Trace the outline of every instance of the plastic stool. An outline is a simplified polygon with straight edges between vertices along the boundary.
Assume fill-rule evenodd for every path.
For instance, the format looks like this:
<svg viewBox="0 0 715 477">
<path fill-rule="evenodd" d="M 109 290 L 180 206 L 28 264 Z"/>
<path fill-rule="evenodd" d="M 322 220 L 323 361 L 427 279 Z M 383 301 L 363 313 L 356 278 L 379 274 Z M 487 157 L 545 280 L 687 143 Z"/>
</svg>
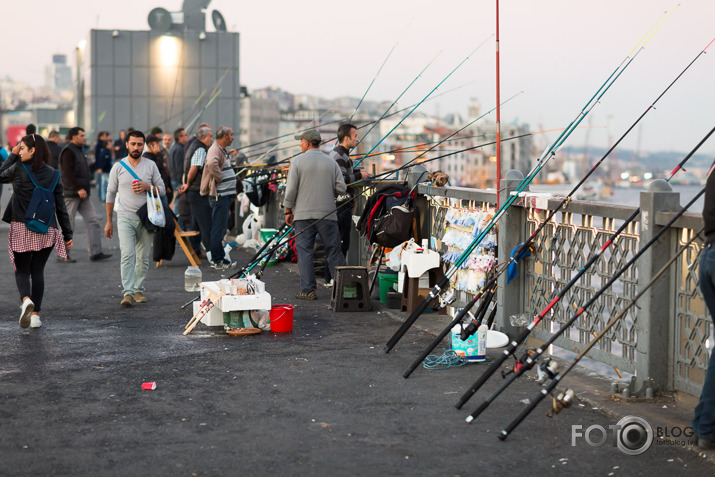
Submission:
<svg viewBox="0 0 715 477">
<path fill-rule="evenodd" d="M 411 278 L 407 275 L 407 271 L 405 266 L 405 282 L 403 286 L 401 305 L 401 311 L 410 314 L 416 309 L 419 303 L 427 296 L 419 297 L 419 278 Z M 441 266 L 428 270 L 430 289 L 433 288 L 444 275 L 443 271 Z M 439 308 L 439 298 L 436 298 L 429 304 L 435 308 Z M 438 314 L 445 314 L 447 309 L 440 309 Z"/>
<path fill-rule="evenodd" d="M 371 308 L 369 293 L 368 272 L 366 267 L 349 266 L 335 267 L 334 285 L 332 289 L 331 310 L 338 312 L 369 311 Z"/>
</svg>

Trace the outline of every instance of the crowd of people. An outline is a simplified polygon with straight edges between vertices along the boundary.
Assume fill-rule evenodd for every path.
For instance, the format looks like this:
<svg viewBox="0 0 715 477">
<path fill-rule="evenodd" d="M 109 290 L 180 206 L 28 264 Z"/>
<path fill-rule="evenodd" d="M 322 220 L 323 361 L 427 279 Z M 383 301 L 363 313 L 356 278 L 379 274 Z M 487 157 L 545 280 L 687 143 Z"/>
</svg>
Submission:
<svg viewBox="0 0 715 477">
<path fill-rule="evenodd" d="M 81 127 L 70 128 L 63 141 L 58 131 L 50 131 L 46 139 L 37 133 L 35 125 L 26 126 L 26 134 L 19 142 L 0 153 L 0 194 L 3 184 L 11 184 L 13 194 L 2 219 L 10 224 L 9 252 L 21 301 L 20 326 L 38 328 L 42 325 L 39 317 L 44 293 L 44 269 L 53 249 L 58 253 L 58 262 L 71 264 L 78 261 L 70 255 L 76 214 L 80 213 L 87 228 L 89 260 L 93 262 L 105 261 L 113 256 L 103 251 L 102 232 L 110 239 L 114 234 L 114 214 L 116 214 L 116 231 L 120 247 L 120 268 L 123 296 L 120 305 L 124 307 L 146 302 L 145 287 L 154 227 L 146 221 L 146 193 L 151 190 L 162 199 L 168 222 L 184 205 L 179 224 L 201 232 L 192 244 L 200 258 L 210 257 L 211 267 L 218 269 L 230 269 L 236 266 L 224 252 L 223 241 L 228 228 L 229 216 L 237 191 L 236 175 L 228 159 L 233 152 L 227 149 L 235 139 L 232 129 L 225 126 L 217 127 L 215 142 L 210 125 L 202 124 L 192 139 L 182 127 L 170 135 L 155 127 L 148 135 L 131 128 L 121 131 L 116 142 L 108 131 L 98 131 L 92 152 L 88 149 L 86 131 Z M 40 189 L 50 190 L 54 198 L 55 212 L 46 232 L 39 232 L 28 226 L 26 214 L 33 200 L 33 194 Z M 93 178 L 96 182 L 98 200 L 106 205 L 106 223 L 102 229 L 101 220 L 90 197 Z"/>
<path fill-rule="evenodd" d="M 148 221 L 145 207 L 147 193 L 151 191 L 160 197 L 179 225 L 199 232 L 190 242 L 199 257 L 208 258 L 214 269 L 227 270 L 237 267 L 224 250 L 224 241 L 236 197 L 241 188 L 231 158 L 237 150 L 228 150 L 235 138 L 231 127 L 220 126 L 215 130 L 203 122 L 192 137 L 181 127 L 171 135 L 155 127 L 147 135 L 131 128 L 120 131 L 116 142 L 109 131 L 98 131 L 91 161 L 88 157 L 87 138 L 83 127 L 70 128 L 63 143 L 57 131 L 51 131 L 46 141 L 31 124 L 21 141 L 13 147 L 0 169 L 0 183 L 12 183 L 13 195 L 2 220 L 10 223 L 10 256 L 15 272 L 21 304 L 20 326 L 41 327 L 39 315 L 44 289 L 44 268 L 53 248 L 61 263 L 77 262 L 70 254 L 76 214 L 80 213 L 87 228 L 89 261 L 100 262 L 112 257 L 102 249 L 102 234 L 111 239 L 116 232 L 120 247 L 120 269 L 123 294 L 120 306 L 127 307 L 148 301 L 145 286 L 154 229 Z M 367 172 L 354 169 L 348 152 L 358 144 L 357 127 L 345 123 L 338 130 L 338 144 L 330 155 L 321 152 L 321 135 L 313 129 L 296 136 L 302 153 L 293 159 L 288 173 L 284 203 L 286 223 L 295 227 L 297 256 L 300 270 L 300 290 L 295 297 L 302 299 L 317 299 L 316 282 L 313 264 L 313 248 L 319 235 L 327 255 L 326 285 L 331 286 L 336 266 L 345 265 L 350 241 L 351 208 L 346 206 L 353 191 L 346 185 L 367 177 Z M 44 235 L 27 228 L 25 215 L 36 186 L 53 189 L 57 212 Z M 90 196 L 93 177 L 96 181 L 98 199 L 106 205 L 106 221 L 103 229 Z M 53 187 L 54 170 L 59 170 L 60 180 Z"/>
</svg>

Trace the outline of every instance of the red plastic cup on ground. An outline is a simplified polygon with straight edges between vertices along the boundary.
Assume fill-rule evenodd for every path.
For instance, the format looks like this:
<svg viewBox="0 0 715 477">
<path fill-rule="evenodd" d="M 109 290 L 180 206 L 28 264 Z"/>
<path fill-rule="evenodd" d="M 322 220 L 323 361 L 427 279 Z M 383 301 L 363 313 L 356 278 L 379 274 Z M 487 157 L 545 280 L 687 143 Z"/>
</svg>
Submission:
<svg viewBox="0 0 715 477">
<path fill-rule="evenodd" d="M 144 382 L 142 385 L 142 390 L 152 390 L 156 389 L 156 382 Z"/>
</svg>

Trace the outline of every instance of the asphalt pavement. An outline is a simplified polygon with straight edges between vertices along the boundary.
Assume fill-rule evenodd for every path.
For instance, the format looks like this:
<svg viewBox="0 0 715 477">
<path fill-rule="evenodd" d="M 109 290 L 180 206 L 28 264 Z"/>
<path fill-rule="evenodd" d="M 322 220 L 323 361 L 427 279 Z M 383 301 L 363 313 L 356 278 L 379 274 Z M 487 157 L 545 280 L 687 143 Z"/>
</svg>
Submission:
<svg viewBox="0 0 715 477">
<path fill-rule="evenodd" d="M 476 421 L 466 425 L 464 418 L 502 379 L 496 376 L 459 412 L 453 405 L 486 365 L 473 365 L 434 372 L 420 368 L 406 381 L 401 373 L 432 338 L 444 318 L 424 317 L 388 355 L 381 348 L 399 325 L 400 315 L 381 309 L 360 313 L 333 313 L 329 308 L 329 291 L 321 288 L 316 302 L 297 301 L 298 282 L 297 265 L 285 264 L 267 268 L 264 279 L 275 303 L 296 304 L 293 332 L 237 337 L 201 325 L 189 336 L 181 335 L 192 311 L 180 307 L 195 295 L 182 290 L 187 260 L 178 249 L 174 259 L 148 271 L 147 303 L 121 309 L 118 241 L 103 239 L 105 252 L 114 255 L 105 262 L 89 262 L 84 223 L 78 218 L 74 264 L 58 263 L 53 255 L 46 268 L 46 290 L 41 329 L 19 328 L 19 300 L 7 251 L 7 227 L 0 227 L 1 274 L 0 323 L 0 475 L 163 475 L 180 476 L 263 475 L 504 475 L 508 472 L 535 475 L 672 475 L 713 476 L 715 461 L 684 443 L 667 446 L 658 438 L 643 455 L 628 456 L 615 446 L 612 434 L 605 445 L 596 448 L 574 435 L 572 425 L 609 427 L 625 415 L 647 416 L 653 427 L 686 429 L 691 409 L 677 402 L 617 403 L 608 395 L 607 384 L 586 372 L 574 377 L 579 398 L 573 407 L 552 418 L 545 417 L 549 406 L 544 402 L 504 443 L 495 436 L 539 390 L 533 379 L 519 380 Z M 215 280 L 230 273 L 213 270 L 203 263 L 203 280 Z M 244 264 L 250 253 L 236 250 L 231 257 Z M 156 390 L 142 390 L 143 382 L 156 382 Z"/>
</svg>

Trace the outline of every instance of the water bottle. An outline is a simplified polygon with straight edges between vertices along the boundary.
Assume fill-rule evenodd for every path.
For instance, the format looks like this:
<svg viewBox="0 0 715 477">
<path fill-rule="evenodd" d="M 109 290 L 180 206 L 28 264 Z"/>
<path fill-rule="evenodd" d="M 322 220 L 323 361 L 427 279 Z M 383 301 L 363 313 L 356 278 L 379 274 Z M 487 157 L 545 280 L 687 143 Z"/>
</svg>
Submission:
<svg viewBox="0 0 715 477">
<path fill-rule="evenodd" d="M 477 331 L 477 355 L 474 361 L 480 362 L 486 360 L 487 336 L 488 328 L 486 324 L 482 324 Z"/>
<path fill-rule="evenodd" d="M 198 266 L 188 266 L 184 274 L 185 278 L 185 291 L 190 292 L 195 292 L 200 291 L 200 285 L 202 281 L 202 272 Z"/>
</svg>

